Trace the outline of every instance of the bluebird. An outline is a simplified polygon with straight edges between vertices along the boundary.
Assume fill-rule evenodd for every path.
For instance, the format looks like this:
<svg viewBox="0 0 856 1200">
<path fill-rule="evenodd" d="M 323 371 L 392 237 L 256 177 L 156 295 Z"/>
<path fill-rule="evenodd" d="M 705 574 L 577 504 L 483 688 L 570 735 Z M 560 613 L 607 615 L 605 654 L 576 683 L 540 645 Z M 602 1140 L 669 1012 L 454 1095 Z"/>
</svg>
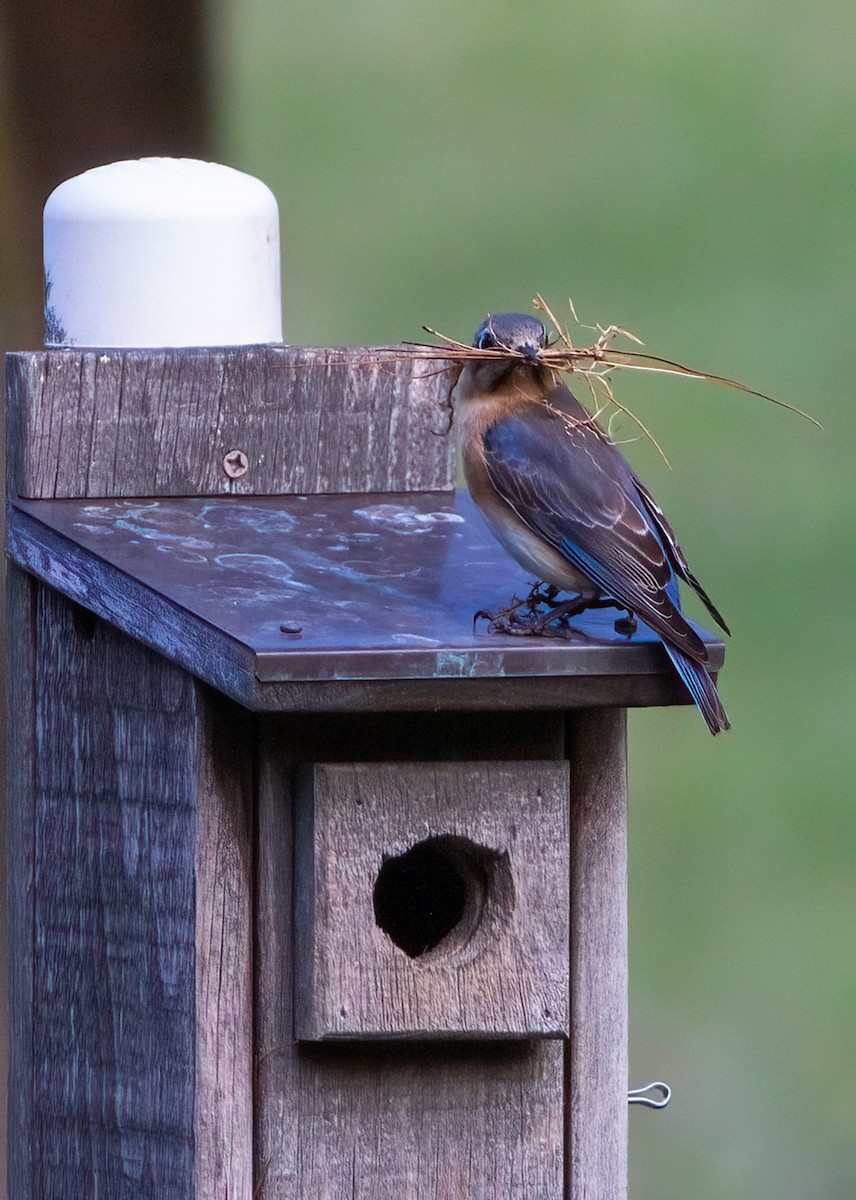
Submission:
<svg viewBox="0 0 856 1200">
<path fill-rule="evenodd" d="M 725 622 L 690 569 L 667 518 L 625 459 L 571 392 L 538 357 L 549 341 L 542 321 L 528 315 L 509 313 L 490 316 L 475 333 L 474 348 L 514 351 L 519 357 L 470 360 L 462 372 L 455 392 L 455 410 L 465 478 L 472 497 L 505 550 L 538 581 L 527 601 L 514 603 L 493 619 L 495 628 L 507 633 L 540 633 L 588 607 L 626 608 L 630 622 L 635 615 L 659 635 L 674 665 L 713 735 L 730 727 L 709 669 L 705 644 L 680 612 L 679 579 L 696 591 L 717 624 L 727 633 Z M 547 614 L 536 617 L 539 600 L 549 603 Z M 521 620 L 514 610 L 527 606 L 530 620 Z M 556 602 L 559 592 L 573 593 L 573 598 Z"/>
</svg>

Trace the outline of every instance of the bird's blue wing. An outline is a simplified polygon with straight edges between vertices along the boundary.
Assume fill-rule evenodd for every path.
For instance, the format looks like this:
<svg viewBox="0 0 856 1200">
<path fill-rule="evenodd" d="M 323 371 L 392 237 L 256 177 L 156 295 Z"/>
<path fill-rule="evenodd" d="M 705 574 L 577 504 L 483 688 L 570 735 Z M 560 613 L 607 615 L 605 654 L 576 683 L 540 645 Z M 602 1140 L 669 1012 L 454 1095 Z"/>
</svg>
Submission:
<svg viewBox="0 0 856 1200">
<path fill-rule="evenodd" d="M 677 583 L 668 557 L 651 518 L 633 486 L 634 477 L 630 467 L 589 418 L 578 420 L 547 404 L 539 404 L 494 422 L 484 435 L 485 463 L 491 483 L 532 531 L 546 540 L 607 594 L 632 611 L 681 654 L 698 663 L 706 663 L 709 657 L 703 642 L 680 613 Z"/>
<path fill-rule="evenodd" d="M 726 634 L 730 634 L 730 629 L 722 616 L 689 566 L 669 522 L 648 489 L 634 474 L 634 485 L 649 515 L 656 526 L 665 551 L 673 568 L 684 581 L 691 586 L 704 604 L 711 616 Z"/>
<path fill-rule="evenodd" d="M 641 481 L 615 446 L 604 439 L 601 456 L 610 455 L 610 472 L 631 494 L 635 491 L 650 518 L 673 571 L 695 591 L 714 620 L 727 633 L 731 633 L 724 619 L 690 568 L 670 523 L 650 492 Z M 558 382 L 546 397 L 549 403 L 574 420 L 591 422 L 591 417 L 563 382 Z"/>
</svg>

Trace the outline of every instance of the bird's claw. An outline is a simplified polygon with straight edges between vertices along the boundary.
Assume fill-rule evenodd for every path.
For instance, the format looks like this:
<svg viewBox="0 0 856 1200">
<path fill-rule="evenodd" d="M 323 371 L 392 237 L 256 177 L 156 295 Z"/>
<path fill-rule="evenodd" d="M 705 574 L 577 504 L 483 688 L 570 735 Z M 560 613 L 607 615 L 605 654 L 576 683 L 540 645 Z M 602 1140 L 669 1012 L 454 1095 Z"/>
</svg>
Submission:
<svg viewBox="0 0 856 1200">
<path fill-rule="evenodd" d="M 587 594 L 581 594 L 572 599 L 558 600 L 560 588 L 537 580 L 524 600 L 514 595 L 504 608 L 495 613 L 482 609 L 474 615 L 474 630 L 478 619 L 483 618 L 488 621 L 488 632 L 519 636 L 543 636 L 569 639 L 573 636 L 569 619 L 590 608 L 624 608 L 612 598 Z M 631 637 L 637 630 L 636 617 L 627 609 L 624 616 L 616 619 L 614 626 L 616 632 Z"/>
<path fill-rule="evenodd" d="M 560 603 L 555 600 L 560 590 L 554 586 L 539 581 L 535 583 L 527 596 L 523 600 L 515 595 L 504 608 L 496 612 L 480 609 L 474 615 L 474 630 L 478 620 L 482 618 L 488 620 L 488 632 L 517 636 L 544 636 L 571 639 L 572 633 L 568 620 L 568 602 Z M 544 605 L 548 606 L 548 612 L 541 611 Z"/>
<path fill-rule="evenodd" d="M 524 608 L 531 612 L 531 595 L 523 600 L 515 595 L 505 607 L 497 612 L 481 609 L 474 614 L 473 625 L 475 630 L 479 618 L 488 620 L 488 633 L 523 633 L 528 625 L 527 621 L 519 615 L 519 609 Z"/>
<path fill-rule="evenodd" d="M 572 638 L 572 631 L 564 618 L 560 617 L 551 625 L 554 620 L 553 614 L 547 614 L 546 618 L 526 618 L 506 612 L 492 614 L 482 612 L 476 615 L 488 618 L 488 632 L 521 637 L 526 636 L 542 636 L 568 639 Z"/>
</svg>

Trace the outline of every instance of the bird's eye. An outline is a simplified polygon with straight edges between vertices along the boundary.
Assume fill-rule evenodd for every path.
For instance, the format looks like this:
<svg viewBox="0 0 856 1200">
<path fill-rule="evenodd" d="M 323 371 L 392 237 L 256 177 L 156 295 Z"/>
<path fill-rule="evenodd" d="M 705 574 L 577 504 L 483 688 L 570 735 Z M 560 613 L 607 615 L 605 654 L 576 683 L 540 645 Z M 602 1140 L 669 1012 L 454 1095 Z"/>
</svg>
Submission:
<svg viewBox="0 0 856 1200">
<path fill-rule="evenodd" d="M 476 348 L 483 349 L 493 348 L 494 344 L 494 340 L 491 332 L 489 328 L 484 328 L 478 332 L 476 343 Z"/>
</svg>

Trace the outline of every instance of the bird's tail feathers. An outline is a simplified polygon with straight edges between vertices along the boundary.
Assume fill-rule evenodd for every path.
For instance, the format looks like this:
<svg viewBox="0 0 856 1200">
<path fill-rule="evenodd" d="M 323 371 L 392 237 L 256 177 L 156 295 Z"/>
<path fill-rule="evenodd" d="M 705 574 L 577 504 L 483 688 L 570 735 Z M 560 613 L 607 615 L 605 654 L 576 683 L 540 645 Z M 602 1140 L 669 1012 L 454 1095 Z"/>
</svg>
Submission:
<svg viewBox="0 0 856 1200">
<path fill-rule="evenodd" d="M 729 720 L 713 680 L 705 666 L 692 660 L 667 643 L 664 643 L 667 651 L 712 734 L 730 729 Z"/>
</svg>

